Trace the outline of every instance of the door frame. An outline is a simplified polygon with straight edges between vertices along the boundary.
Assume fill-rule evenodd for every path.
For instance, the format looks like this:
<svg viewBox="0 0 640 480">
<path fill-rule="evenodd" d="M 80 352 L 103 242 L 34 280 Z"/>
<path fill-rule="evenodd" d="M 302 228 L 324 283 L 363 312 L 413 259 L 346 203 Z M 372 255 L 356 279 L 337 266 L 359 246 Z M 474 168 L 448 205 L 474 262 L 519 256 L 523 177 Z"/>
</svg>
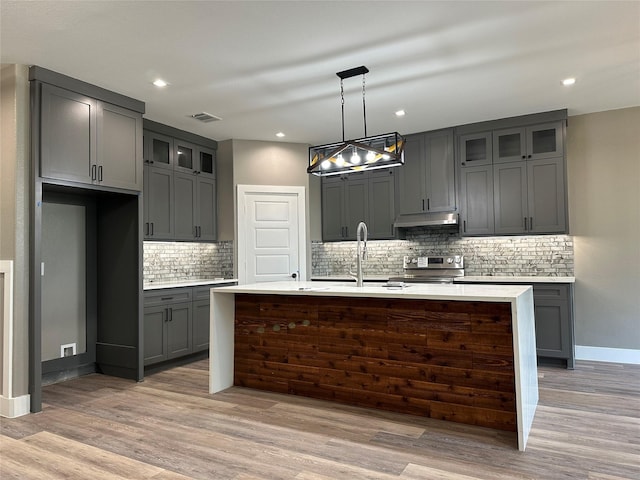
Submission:
<svg viewBox="0 0 640 480">
<path fill-rule="evenodd" d="M 247 205 L 247 196 L 256 194 L 271 195 L 295 195 L 297 199 L 298 221 L 298 260 L 300 280 L 306 280 L 307 276 L 307 237 L 306 233 L 307 229 L 306 214 L 306 190 L 304 186 L 283 186 L 261 185 L 237 185 L 237 204 L 235 228 L 236 248 L 236 260 L 238 284 L 246 284 L 247 275 L 246 272 L 246 260 L 245 256 L 247 241 L 247 232 L 244 223 L 245 213 Z"/>
</svg>

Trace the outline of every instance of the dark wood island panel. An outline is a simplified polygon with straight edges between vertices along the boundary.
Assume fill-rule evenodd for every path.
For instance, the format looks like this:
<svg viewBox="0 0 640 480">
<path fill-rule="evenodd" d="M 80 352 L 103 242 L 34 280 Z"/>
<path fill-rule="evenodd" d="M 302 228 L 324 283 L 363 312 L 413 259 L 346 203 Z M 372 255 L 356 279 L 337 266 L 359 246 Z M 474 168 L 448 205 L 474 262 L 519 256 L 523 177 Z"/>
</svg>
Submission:
<svg viewBox="0 0 640 480">
<path fill-rule="evenodd" d="M 394 411 L 516 432 L 516 403 L 511 304 L 507 302 L 486 302 L 462 301 L 254 294 L 235 294 L 235 326 L 234 385 L 329 400 L 360 406 Z"/>
</svg>

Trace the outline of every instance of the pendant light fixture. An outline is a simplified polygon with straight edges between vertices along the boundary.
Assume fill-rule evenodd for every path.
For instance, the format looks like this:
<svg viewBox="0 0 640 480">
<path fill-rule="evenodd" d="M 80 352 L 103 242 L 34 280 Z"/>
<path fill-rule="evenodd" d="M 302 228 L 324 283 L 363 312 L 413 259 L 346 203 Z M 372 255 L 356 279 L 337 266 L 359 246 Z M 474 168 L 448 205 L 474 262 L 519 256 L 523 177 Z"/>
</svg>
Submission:
<svg viewBox="0 0 640 480">
<path fill-rule="evenodd" d="M 309 165 L 307 169 L 308 173 L 319 176 L 326 176 L 399 166 L 404 164 L 404 146 L 405 140 L 399 133 L 395 132 L 369 137 L 367 135 L 365 89 L 365 74 L 369 72 L 368 67 L 362 66 L 335 73 L 340 79 L 341 106 L 342 120 L 342 141 L 334 143 L 309 147 Z M 344 115 L 344 79 L 362 75 L 362 97 L 363 105 L 364 137 L 353 140 L 345 140 Z"/>
</svg>

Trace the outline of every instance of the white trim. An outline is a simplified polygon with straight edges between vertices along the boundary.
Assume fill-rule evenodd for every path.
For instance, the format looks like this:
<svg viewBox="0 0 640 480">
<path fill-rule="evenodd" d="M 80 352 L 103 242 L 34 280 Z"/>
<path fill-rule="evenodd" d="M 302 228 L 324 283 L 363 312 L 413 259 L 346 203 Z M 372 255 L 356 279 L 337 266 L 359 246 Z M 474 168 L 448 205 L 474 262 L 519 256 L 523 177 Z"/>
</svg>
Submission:
<svg viewBox="0 0 640 480">
<path fill-rule="evenodd" d="M 0 396 L 0 417 L 13 418 L 25 415 L 30 413 L 30 395 L 28 394 L 19 397 L 11 398 L 7 398 L 4 396 Z"/>
<path fill-rule="evenodd" d="M 4 294 L 3 303 L 2 321 L 3 335 L 3 352 L 2 391 L 0 392 L 4 398 L 12 398 L 13 370 L 13 261 L 9 260 L 0 260 L 0 273 L 4 274 L 3 289 Z"/>
<path fill-rule="evenodd" d="M 576 360 L 583 360 L 618 363 L 635 364 L 640 364 L 640 350 L 634 349 L 626 349 L 602 347 L 584 346 L 576 345 L 575 350 Z"/>
<path fill-rule="evenodd" d="M 306 226 L 306 195 L 304 186 L 280 186 L 258 185 L 237 185 L 237 202 L 236 223 L 235 227 L 237 243 L 236 253 L 238 285 L 246 284 L 246 261 L 244 254 L 246 247 L 246 232 L 244 228 L 241 228 L 241 223 L 245 216 L 247 194 L 271 194 L 294 195 L 297 197 L 298 220 L 298 247 L 299 263 L 298 268 L 301 282 L 307 279 L 307 249 Z"/>
</svg>

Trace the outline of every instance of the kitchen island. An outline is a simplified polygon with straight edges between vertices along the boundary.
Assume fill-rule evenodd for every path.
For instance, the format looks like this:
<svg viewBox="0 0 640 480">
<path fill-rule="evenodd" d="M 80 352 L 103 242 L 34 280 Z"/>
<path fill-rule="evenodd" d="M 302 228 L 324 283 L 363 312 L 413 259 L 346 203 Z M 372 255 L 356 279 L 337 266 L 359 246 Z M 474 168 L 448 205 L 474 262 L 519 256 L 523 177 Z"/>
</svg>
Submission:
<svg viewBox="0 0 640 480">
<path fill-rule="evenodd" d="M 377 285 L 358 288 L 351 283 L 278 282 L 211 289 L 210 392 L 214 393 L 235 385 L 293 394 L 517 432 L 518 448 L 524 451 L 538 401 L 534 318 L 532 289 L 528 286 L 460 285 L 414 285 L 401 289 L 390 289 Z"/>
</svg>

